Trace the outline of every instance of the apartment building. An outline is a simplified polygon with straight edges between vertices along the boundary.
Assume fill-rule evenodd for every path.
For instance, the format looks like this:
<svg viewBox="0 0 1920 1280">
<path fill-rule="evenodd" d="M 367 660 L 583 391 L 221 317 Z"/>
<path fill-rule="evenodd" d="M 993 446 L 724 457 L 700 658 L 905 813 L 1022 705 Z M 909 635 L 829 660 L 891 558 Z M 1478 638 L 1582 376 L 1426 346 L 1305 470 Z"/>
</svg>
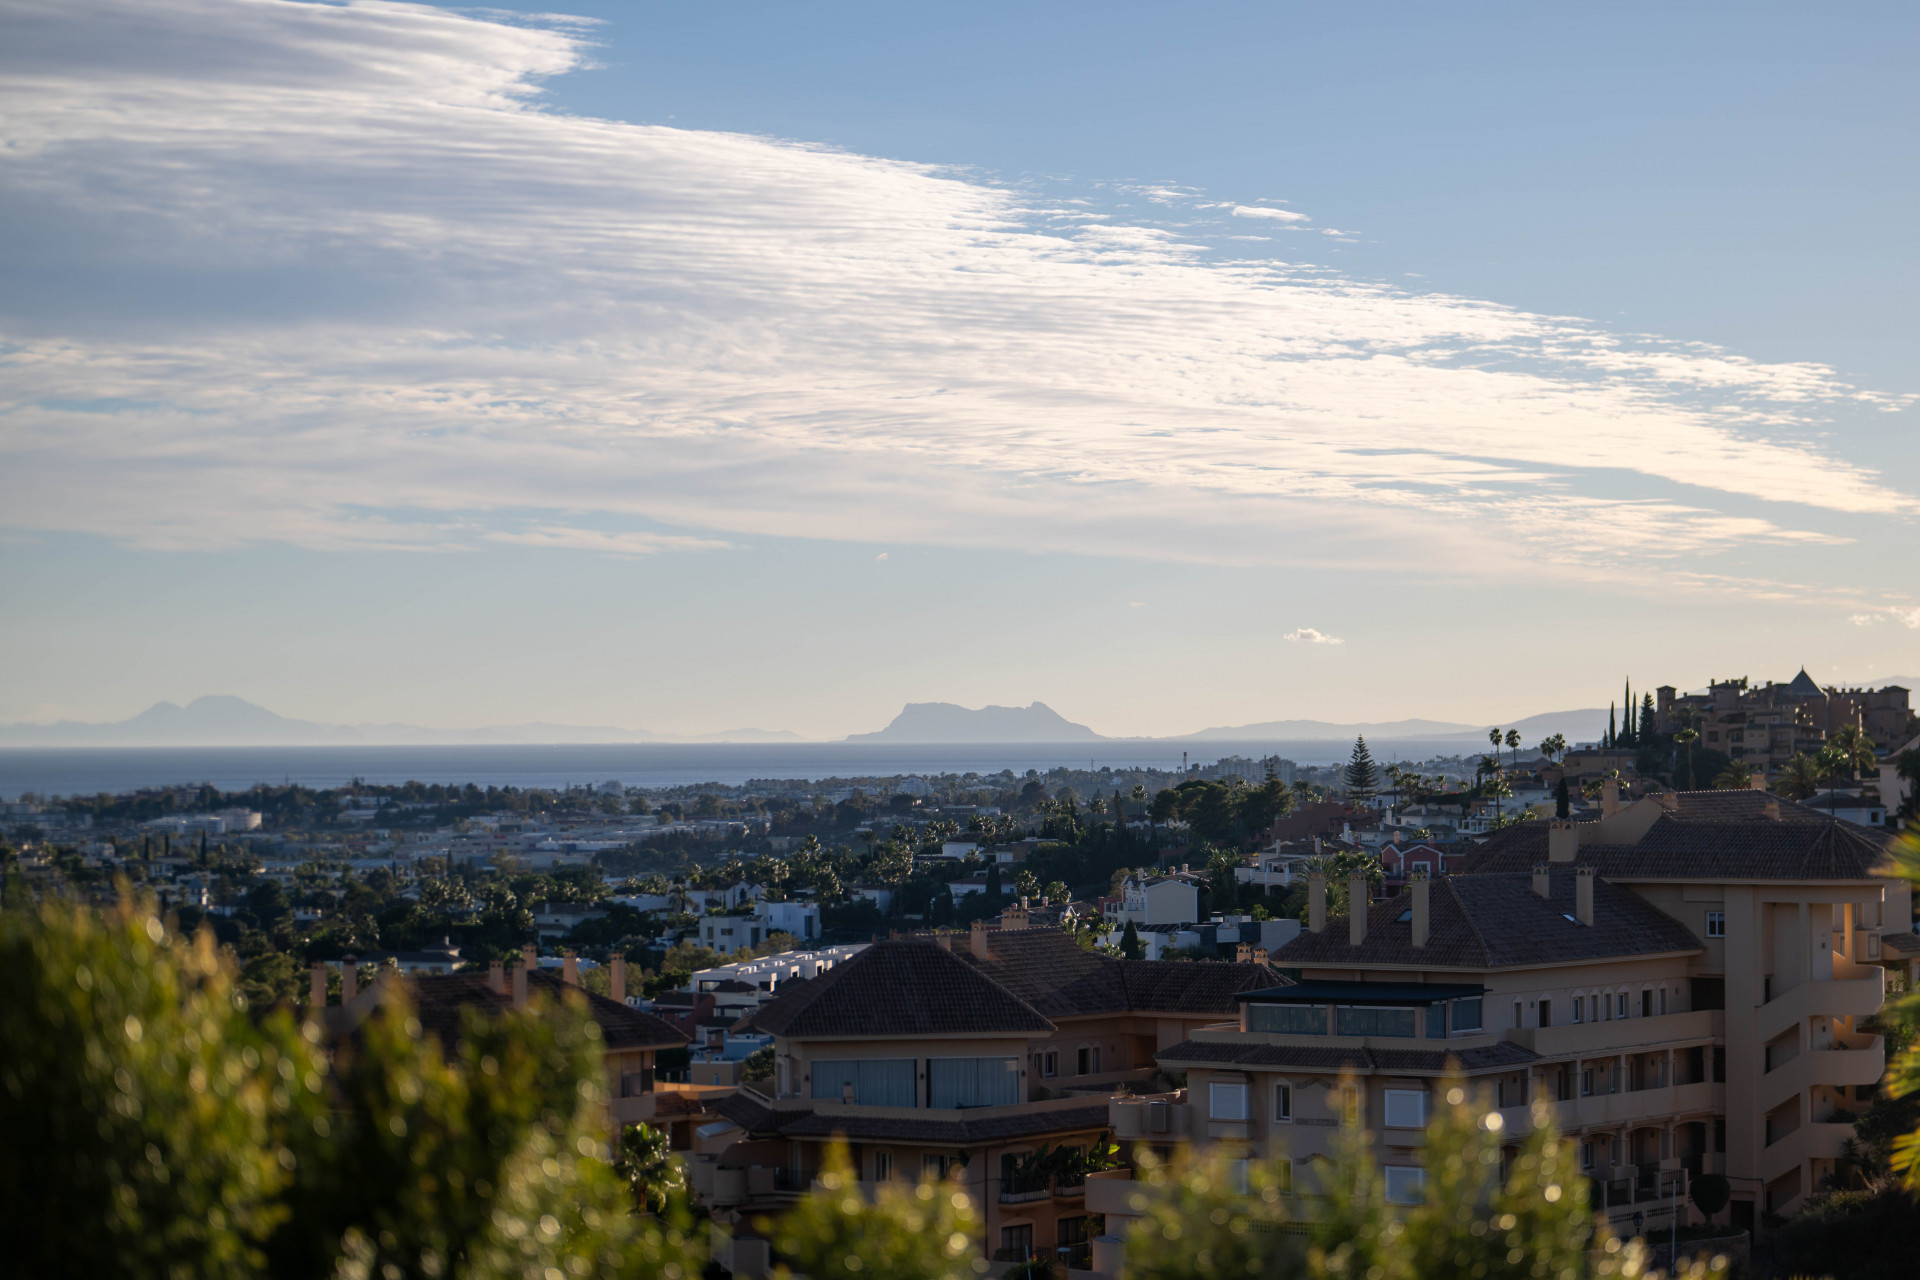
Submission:
<svg viewBox="0 0 1920 1280">
<path fill-rule="evenodd" d="M 1500 1112 L 1509 1132 L 1524 1133 L 1533 1103 L 1542 1100 L 1577 1147 L 1598 1207 L 1620 1225 L 1651 1228 L 1684 1208 L 1689 1177 L 1721 1172 L 1734 1187 L 1729 1220 L 1751 1230 L 1763 1212 L 1791 1213 L 1841 1158 L 1853 1112 L 1884 1073 L 1884 1046 L 1864 1025 L 1883 1003 L 1885 964 L 1909 963 L 1912 909 L 1906 885 L 1874 874 L 1885 856 L 1882 839 L 1809 808 L 1750 791 L 1653 795 L 1590 823 L 1530 823 L 1495 834 L 1457 877 L 1422 881 L 1344 918 L 1325 919 L 1324 885 L 1310 880 L 1310 931 L 1272 955 L 1272 964 L 1300 971 L 1298 985 L 1240 994 L 1237 1026 L 1204 1030 L 1157 1055 L 1163 1067 L 1188 1071 L 1184 1092 L 1112 1104 L 1116 1135 L 1171 1151 L 1184 1144 L 1230 1159 L 1286 1155 L 1298 1190 L 1309 1192 L 1342 1120 L 1369 1129 L 1393 1198 L 1416 1201 L 1424 1184 L 1419 1155 L 1434 1086 L 1453 1067 Z M 1126 1189 L 1103 1175 L 1087 1194 L 1116 1238 L 1128 1217 Z"/>
<path fill-rule="evenodd" d="M 1059 930 L 974 928 L 973 932 L 880 942 L 810 981 L 788 983 L 770 1004 L 742 1025 L 774 1036 L 776 1077 L 763 1087 L 748 1086 L 713 1105 L 725 1121 L 701 1129 L 692 1162 L 692 1184 L 716 1226 L 716 1256 L 735 1275 L 763 1275 L 770 1259 L 752 1223 L 805 1194 L 820 1166 L 825 1144 L 843 1138 L 862 1180 L 916 1179 L 928 1172 L 958 1174 L 983 1210 L 982 1257 L 1017 1261 L 1063 1249 L 1084 1268 L 1088 1223 L 1081 1180 L 1043 1167 L 1041 1152 L 1093 1148 L 1108 1128 L 1108 1099 L 1117 1091 L 1152 1088 L 1156 1053 L 1233 1014 L 1239 991 L 1269 988 L 1280 979 L 1266 965 L 1125 961 L 1083 951 Z"/>
<path fill-rule="evenodd" d="M 351 965 L 342 970 L 342 1002 L 336 1006 L 326 1006 L 327 964 L 314 964 L 309 1004 L 324 1011 L 324 1024 L 330 1037 L 349 1038 L 373 1009 L 395 997 L 401 987 L 424 1031 L 450 1052 L 459 1042 L 469 1010 L 491 1017 L 527 1007 L 533 999 L 557 1000 L 569 994 L 583 1002 L 587 1013 L 599 1027 L 608 1096 L 607 1128 L 613 1134 L 626 1124 L 647 1123 L 670 1129 L 675 1119 L 680 1120 L 679 1147 L 691 1140 L 690 1118 L 697 1117 L 698 1107 L 689 1112 L 673 1098 L 663 1106 L 655 1082 L 656 1057 L 662 1050 L 682 1048 L 689 1038 L 661 1019 L 630 1007 L 624 1002 L 625 964 L 616 956 L 612 975 L 613 995 L 604 997 L 581 990 L 572 958 L 560 972 L 542 971 L 531 954 L 525 954 L 510 969 L 496 961 L 485 974 L 473 971 L 403 976 L 396 970 L 360 989 Z"/>
<path fill-rule="evenodd" d="M 1845 727 L 1859 727 L 1883 747 L 1907 740 L 1919 731 L 1906 688 L 1891 685 L 1877 690 L 1861 688 L 1823 688 L 1803 669 L 1791 681 L 1752 686 L 1746 678 L 1712 681 L 1706 694 L 1681 695 L 1670 685 L 1656 690 L 1657 723 L 1662 732 L 1671 732 L 1687 719 L 1698 725 L 1701 746 L 1726 753 L 1736 761 L 1760 765 L 1772 773 L 1797 753 L 1818 751 L 1829 737 Z"/>
</svg>

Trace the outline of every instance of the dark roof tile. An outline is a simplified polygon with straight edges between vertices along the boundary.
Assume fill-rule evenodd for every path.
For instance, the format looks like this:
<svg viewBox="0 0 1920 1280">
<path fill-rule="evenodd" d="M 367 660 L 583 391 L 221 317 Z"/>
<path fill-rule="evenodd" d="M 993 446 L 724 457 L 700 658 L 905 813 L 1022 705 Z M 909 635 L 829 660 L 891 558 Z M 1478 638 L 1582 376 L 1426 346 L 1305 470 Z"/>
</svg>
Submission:
<svg viewBox="0 0 1920 1280">
<path fill-rule="evenodd" d="M 790 1037 L 858 1037 L 862 1036 L 1044 1034 L 1053 1030 L 1053 1024 L 1022 999 L 940 945 L 910 940 L 876 943 L 804 984 L 784 984 L 774 999 L 751 1019 L 754 1030 Z"/>
</svg>

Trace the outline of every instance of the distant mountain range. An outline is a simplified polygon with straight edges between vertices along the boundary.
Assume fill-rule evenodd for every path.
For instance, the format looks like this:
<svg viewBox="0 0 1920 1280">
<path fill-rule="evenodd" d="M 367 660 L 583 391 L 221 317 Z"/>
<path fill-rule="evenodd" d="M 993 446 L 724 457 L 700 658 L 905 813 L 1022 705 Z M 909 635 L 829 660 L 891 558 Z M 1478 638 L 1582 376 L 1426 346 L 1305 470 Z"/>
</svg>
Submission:
<svg viewBox="0 0 1920 1280">
<path fill-rule="evenodd" d="M 336 725 L 284 717 L 238 697 L 215 695 L 198 698 L 184 706 L 164 701 L 127 720 L 110 723 L 63 721 L 45 725 L 23 724 L 0 725 L 0 746 L 278 746 L 293 745 L 592 744 L 637 742 L 803 742 L 795 733 L 747 728 L 707 734 L 678 736 L 624 728 L 535 723 L 464 730 L 435 729 L 400 723 Z"/>
<path fill-rule="evenodd" d="M 1103 736 L 1083 725 L 1068 721 L 1043 703 L 1035 702 L 1026 707 L 988 706 L 974 710 L 951 703 L 909 703 L 883 730 L 848 736 L 848 742 L 935 743 L 1070 742 L 1103 740 Z"/>
</svg>

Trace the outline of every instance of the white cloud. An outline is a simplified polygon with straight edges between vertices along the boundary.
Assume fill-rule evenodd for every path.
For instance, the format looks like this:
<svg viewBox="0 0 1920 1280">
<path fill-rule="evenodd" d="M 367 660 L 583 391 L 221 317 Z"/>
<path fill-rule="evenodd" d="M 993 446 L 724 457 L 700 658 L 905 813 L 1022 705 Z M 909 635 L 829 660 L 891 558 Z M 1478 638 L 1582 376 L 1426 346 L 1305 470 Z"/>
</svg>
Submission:
<svg viewBox="0 0 1920 1280">
<path fill-rule="evenodd" d="M 586 550 L 621 556 L 653 555 L 663 551 L 694 551 L 727 549 L 729 544 L 718 540 L 643 532 L 608 532 L 559 526 L 539 526 L 515 532 L 492 531 L 479 535 L 486 541 L 551 549 Z"/>
<path fill-rule="evenodd" d="M 1765 365 L 1710 348 L 1620 337 L 1591 324 L 1265 261 L 1214 262 L 1206 246 L 1159 227 L 1067 224 L 1009 190 L 933 168 L 754 137 L 576 118 L 538 107 L 538 81 L 580 66 L 584 51 L 571 32 L 404 4 L 295 5 L 277 0 L 12 0 L 0 59 L 0 467 L 0 508 L 17 531 L 83 530 L 151 547 L 216 547 L 269 538 L 317 547 L 472 546 L 495 540 L 640 555 L 757 534 L 1072 550 L 1237 562 L 1292 558 L 1488 574 L 1629 575 L 1725 549 L 1843 542 L 1833 525 L 1912 512 L 1910 497 L 1810 440 L 1833 405 L 1892 404 L 1809 364 Z M 718 539 L 598 533 L 547 522 L 555 510 L 599 526 L 634 520 L 715 531 Z M 1302 222 L 1291 210 L 1234 205 L 1236 216 Z"/>
<path fill-rule="evenodd" d="M 1313 628 L 1298 628 L 1283 634 L 1282 639 L 1287 641 L 1326 645 L 1339 645 L 1345 643 L 1344 639 L 1321 632 Z"/>
<path fill-rule="evenodd" d="M 1290 223 L 1299 223 L 1309 221 L 1309 216 L 1294 211 L 1275 208 L 1239 205 L 1232 208 L 1232 215 L 1237 217 L 1267 219 Z"/>
<path fill-rule="evenodd" d="M 1853 625 L 1863 627 L 1876 625 L 1883 622 L 1889 622 L 1909 629 L 1920 630 L 1920 606 L 1913 607 L 1890 605 L 1850 615 L 1849 620 Z"/>
</svg>

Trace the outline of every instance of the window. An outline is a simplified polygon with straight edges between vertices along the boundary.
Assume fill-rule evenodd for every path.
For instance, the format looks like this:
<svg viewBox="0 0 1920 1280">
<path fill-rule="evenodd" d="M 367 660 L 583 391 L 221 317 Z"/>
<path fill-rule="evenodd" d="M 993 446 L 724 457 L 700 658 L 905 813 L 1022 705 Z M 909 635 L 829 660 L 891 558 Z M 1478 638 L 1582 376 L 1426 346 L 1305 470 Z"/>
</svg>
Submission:
<svg viewBox="0 0 1920 1280">
<path fill-rule="evenodd" d="M 945 1155 L 929 1154 L 923 1156 L 923 1164 L 922 1173 L 924 1178 L 936 1180 L 944 1179 L 947 1175 L 949 1164 L 949 1157 Z"/>
<path fill-rule="evenodd" d="M 1291 1086 L 1285 1083 L 1276 1085 L 1273 1113 L 1273 1119 L 1278 1122 L 1291 1122 L 1292 1118 L 1291 1095 Z"/>
<path fill-rule="evenodd" d="M 1592 1096 L 1594 1092 L 1594 1069 L 1588 1068 L 1581 1071 L 1581 1096 Z"/>
<path fill-rule="evenodd" d="M 1274 1174 L 1276 1187 L 1282 1194 L 1289 1195 L 1293 1193 L 1293 1162 L 1288 1159 L 1282 1158 L 1273 1162 L 1272 1169 Z"/>
<path fill-rule="evenodd" d="M 1437 1002 L 1428 1006 L 1426 1010 L 1426 1038 L 1433 1039 L 1445 1038 L 1447 1034 L 1446 1015 L 1446 1006 L 1444 1002 Z"/>
<path fill-rule="evenodd" d="M 1581 1167 L 1586 1170 L 1594 1168 L 1595 1142 L 1591 1140 L 1581 1142 Z"/>
<path fill-rule="evenodd" d="M 1483 1000 L 1479 997 L 1457 999 L 1452 1002 L 1452 1029 L 1454 1033 L 1477 1032 L 1483 1029 L 1482 1014 Z"/>
<path fill-rule="evenodd" d="M 1662 987 L 1659 991 L 1659 1010 L 1660 1014 L 1665 1015 L 1668 1011 L 1668 990 Z"/>
<path fill-rule="evenodd" d="M 1578 1025 L 1584 1021 L 1585 1007 L 1585 997 L 1576 995 L 1573 999 L 1573 1022 Z"/>
<path fill-rule="evenodd" d="M 1641 1005 L 1640 1016 L 1644 1017 L 1653 1016 L 1653 1008 L 1654 994 L 1652 989 L 1644 989 L 1641 994 Z"/>
<path fill-rule="evenodd" d="M 929 1063 L 929 1106 L 942 1109 L 1011 1105 L 1019 1102 L 1018 1059 L 1003 1057 L 931 1059 Z"/>
<path fill-rule="evenodd" d="M 1425 1110 L 1426 1094 L 1420 1090 L 1386 1089 L 1384 1093 L 1385 1125 L 1391 1128 L 1423 1129 L 1426 1123 Z"/>
<path fill-rule="evenodd" d="M 1245 1121 L 1248 1117 L 1247 1095 L 1249 1087 L 1243 1083 L 1216 1083 L 1209 1085 L 1209 1119 L 1224 1121 Z"/>
<path fill-rule="evenodd" d="M 1706 936 L 1710 938 L 1725 938 L 1725 913 L 1721 911 L 1708 911 L 1707 916 L 1707 927 Z"/>
<path fill-rule="evenodd" d="M 1225 1161 L 1225 1174 L 1228 1187 L 1233 1193 L 1244 1195 L 1249 1191 L 1248 1174 L 1248 1160 L 1243 1157 Z"/>
<path fill-rule="evenodd" d="M 1424 1169 L 1418 1167 L 1400 1166 L 1386 1166 L 1384 1170 L 1385 1198 L 1388 1203 L 1400 1205 L 1417 1205 L 1424 1201 Z"/>
<path fill-rule="evenodd" d="M 1337 1033 L 1344 1036 L 1416 1037 L 1417 1033 L 1415 1009 L 1409 1008 L 1380 1008 L 1368 1006 L 1339 1006 L 1336 1010 Z"/>
<path fill-rule="evenodd" d="M 1248 1008 L 1248 1028 L 1250 1032 L 1261 1032 L 1298 1035 L 1325 1035 L 1327 1031 L 1327 1016 L 1324 1006 L 1269 1004 L 1250 1004 Z"/>
<path fill-rule="evenodd" d="M 1617 1017 L 1624 1019 L 1629 1016 L 1629 994 L 1623 991 L 1616 994 L 1616 1005 Z"/>
<path fill-rule="evenodd" d="M 1043 1075 L 1048 1078 L 1055 1078 L 1058 1073 L 1058 1051 L 1048 1051 L 1044 1056 Z"/>
<path fill-rule="evenodd" d="M 1416 861 L 1412 863 L 1412 869 L 1415 873 L 1430 874 L 1431 870 L 1431 863 L 1428 861 Z"/>
<path fill-rule="evenodd" d="M 1359 1095 L 1357 1089 L 1349 1087 L 1342 1090 L 1342 1098 L 1344 1119 L 1347 1124 L 1357 1124 L 1359 1120 Z"/>
<path fill-rule="evenodd" d="M 1083 1047 L 1078 1050 L 1078 1075 L 1098 1074 L 1101 1070 L 1100 1063 L 1100 1049 L 1097 1045 L 1092 1047 Z"/>
<path fill-rule="evenodd" d="M 1539 1010 L 1538 1027 L 1545 1028 L 1552 1026 L 1551 1012 L 1552 1006 L 1550 999 L 1542 999 L 1539 1003 Z"/>
<path fill-rule="evenodd" d="M 1023 1261 L 1033 1256 L 1033 1226 L 1029 1224 L 1002 1227 L 1001 1259 L 1008 1261 Z"/>
<path fill-rule="evenodd" d="M 1056 1225 L 1057 1243 L 1063 1247 L 1086 1243 L 1088 1239 L 1088 1220 L 1085 1215 L 1059 1218 Z"/>
<path fill-rule="evenodd" d="M 815 1060 L 811 1068 L 811 1096 L 817 1099 L 841 1099 L 849 1096 L 857 1105 L 911 1107 L 916 1106 L 915 1059 L 887 1059 L 883 1060 Z"/>
<path fill-rule="evenodd" d="M 1513 1004 L 1513 1019 L 1512 1026 L 1517 1029 L 1522 1027 L 1524 1023 L 1523 1006 L 1521 1001 L 1516 1000 Z"/>
<path fill-rule="evenodd" d="M 891 1180 L 893 1171 L 893 1162 L 891 1152 L 877 1151 L 873 1153 L 872 1162 L 873 1180 L 877 1182 Z"/>
</svg>

